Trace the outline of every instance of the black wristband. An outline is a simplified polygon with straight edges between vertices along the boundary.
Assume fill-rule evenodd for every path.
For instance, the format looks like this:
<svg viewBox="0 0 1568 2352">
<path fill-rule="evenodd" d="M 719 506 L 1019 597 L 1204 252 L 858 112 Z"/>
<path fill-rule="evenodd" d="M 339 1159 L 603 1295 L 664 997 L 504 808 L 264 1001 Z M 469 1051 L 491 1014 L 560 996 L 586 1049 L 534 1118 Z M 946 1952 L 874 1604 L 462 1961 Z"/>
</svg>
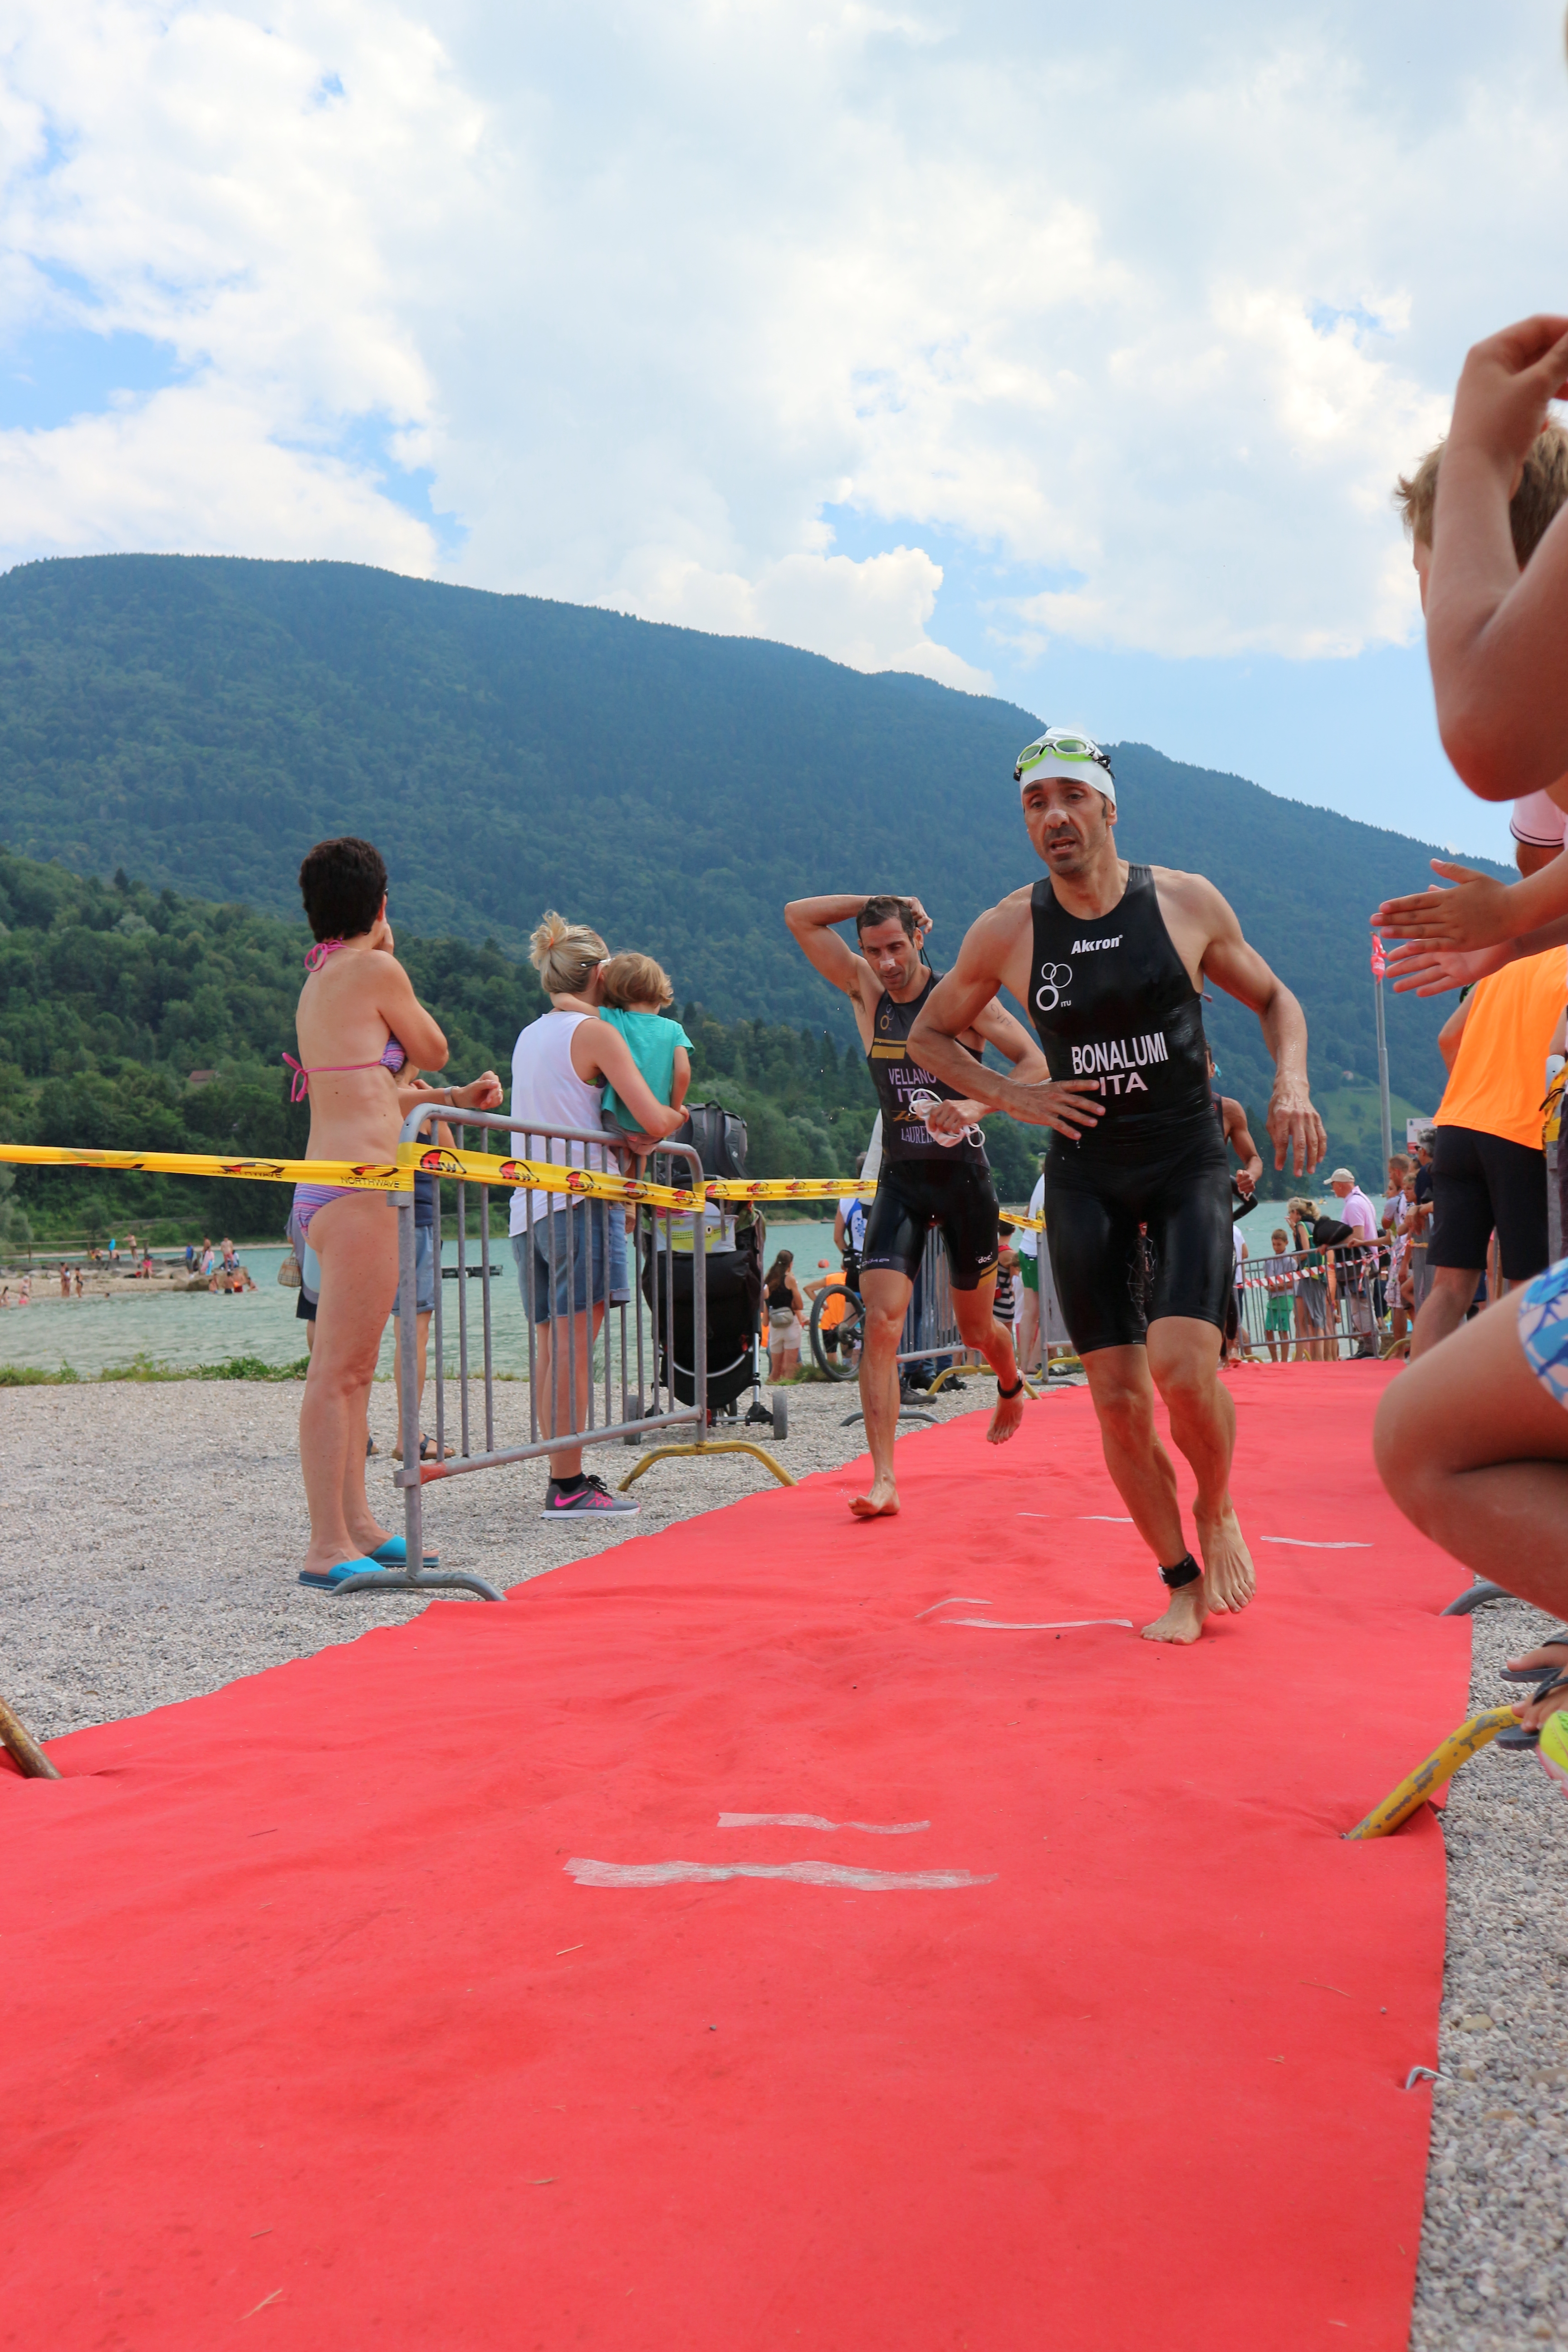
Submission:
<svg viewBox="0 0 1568 2352">
<path fill-rule="evenodd" d="M 1160 1566 L 1158 1572 L 1164 1584 L 1173 1590 L 1182 1588 L 1200 1579 L 1202 1571 L 1189 1552 L 1172 1567 Z"/>
</svg>

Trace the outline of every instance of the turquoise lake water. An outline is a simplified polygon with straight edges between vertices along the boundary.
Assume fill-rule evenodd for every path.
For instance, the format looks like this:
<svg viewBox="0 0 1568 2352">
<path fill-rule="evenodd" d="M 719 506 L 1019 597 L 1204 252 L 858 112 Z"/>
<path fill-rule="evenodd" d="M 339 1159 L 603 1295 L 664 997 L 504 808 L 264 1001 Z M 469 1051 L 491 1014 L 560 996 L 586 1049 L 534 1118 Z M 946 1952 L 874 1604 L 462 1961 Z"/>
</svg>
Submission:
<svg viewBox="0 0 1568 2352">
<path fill-rule="evenodd" d="M 287 1251 L 279 1246 L 249 1246 L 237 1252 L 258 1287 L 247 1295 L 161 1294 L 65 1300 L 50 1296 L 51 1278 L 41 1261 L 35 1268 L 33 1304 L 0 1315 L 0 1362 L 56 1371 L 67 1364 L 85 1378 L 146 1355 L 160 1365 L 184 1370 L 248 1354 L 275 1368 L 286 1367 L 305 1354 L 304 1329 L 294 1315 L 299 1292 L 279 1286 L 276 1276 Z M 526 1324 L 509 1246 L 503 1237 L 492 1244 L 492 1262 L 501 1269 L 491 1284 L 495 1369 L 512 1377 L 527 1376 Z M 782 1247 L 795 1250 L 796 1279 L 813 1280 L 823 1259 L 837 1265 L 830 1223 L 779 1223 L 768 1228 L 768 1255 Z M 1268 1254 L 1281 1204 L 1266 1203 L 1249 1213 L 1240 1226 L 1253 1257 Z M 447 1364 L 456 1370 L 457 1284 L 448 1281 L 443 1293 Z M 469 1281 L 473 1362 L 479 1360 L 479 1284 Z M 390 1330 L 383 1341 L 380 1375 L 391 1379 L 393 1341 Z M 456 1242 L 445 1244 L 444 1263 L 456 1265 Z"/>
<path fill-rule="evenodd" d="M 54 1279 L 42 1260 L 35 1264 L 32 1305 L 0 1314 L 0 1363 L 48 1370 L 68 1366 L 86 1379 L 144 1355 L 159 1365 L 184 1370 L 248 1355 L 273 1368 L 285 1368 L 305 1355 L 304 1325 L 295 1318 L 299 1291 L 280 1286 L 277 1278 L 285 1246 L 242 1246 L 237 1253 L 258 1286 L 240 1297 L 186 1292 L 63 1300 L 50 1293 Z M 490 1283 L 495 1370 L 514 1378 L 527 1376 L 527 1329 L 510 1245 L 504 1237 L 492 1241 L 492 1263 L 500 1272 Z M 779 1224 L 768 1226 L 769 1250 L 795 1249 L 797 1278 L 812 1279 L 820 1257 L 834 1260 L 831 1224 Z M 457 1361 L 458 1284 L 450 1280 L 442 1292 L 446 1360 L 454 1372 Z M 470 1364 L 482 1362 L 479 1282 L 470 1279 Z M 392 1378 L 391 1326 L 382 1346 L 380 1377 Z M 447 1240 L 443 1263 L 456 1266 L 457 1243 Z M 477 1243 L 469 1242 L 469 1265 L 477 1255 Z"/>
</svg>

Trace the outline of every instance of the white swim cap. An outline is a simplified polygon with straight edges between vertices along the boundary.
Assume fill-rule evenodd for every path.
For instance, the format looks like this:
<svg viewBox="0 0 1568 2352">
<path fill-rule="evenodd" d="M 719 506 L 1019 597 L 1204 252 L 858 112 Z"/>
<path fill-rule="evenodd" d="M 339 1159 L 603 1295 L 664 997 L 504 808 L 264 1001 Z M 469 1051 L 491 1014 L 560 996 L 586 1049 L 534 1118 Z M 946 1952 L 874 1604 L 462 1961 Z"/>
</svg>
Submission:
<svg viewBox="0 0 1568 2352">
<path fill-rule="evenodd" d="M 1022 751 L 1015 766 L 1015 779 L 1021 790 L 1034 780 L 1049 777 L 1063 777 L 1089 784 L 1116 806 L 1116 786 L 1109 757 L 1082 730 L 1055 726 Z"/>
</svg>

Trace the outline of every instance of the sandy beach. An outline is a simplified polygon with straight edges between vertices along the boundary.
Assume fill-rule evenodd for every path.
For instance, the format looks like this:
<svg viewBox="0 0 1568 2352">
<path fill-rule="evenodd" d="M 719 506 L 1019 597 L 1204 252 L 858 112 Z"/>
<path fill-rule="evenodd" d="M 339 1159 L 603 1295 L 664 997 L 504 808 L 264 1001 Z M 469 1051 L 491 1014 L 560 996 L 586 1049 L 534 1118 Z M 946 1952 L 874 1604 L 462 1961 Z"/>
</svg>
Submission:
<svg viewBox="0 0 1568 2352">
<path fill-rule="evenodd" d="M 418 1612 L 424 1601 L 376 1595 L 335 1601 L 293 1581 L 306 1531 L 294 1450 L 300 1390 L 294 1383 L 176 1381 L 16 1390 L 0 1395 L 9 1470 L 0 1507 L 0 1689 L 42 1738 L 169 1704 Z M 1414 2352 L 1503 2352 L 1568 2340 L 1568 1935 L 1562 1905 L 1563 1803 L 1533 1759 L 1492 1750 L 1465 1769 L 1443 1818 L 1451 1877 L 1440 2084 L 1407 2094 L 1433 2104 L 1432 2158 L 1414 2333 Z M 478 1475 L 429 1492 L 427 1535 L 449 1565 L 475 1568 L 501 1589 L 753 1492 L 767 1474 L 749 1456 L 658 1465 L 637 1486 L 641 1514 L 601 1527 L 541 1522 L 542 1466 Z M 791 1433 L 777 1452 L 795 1477 L 840 1465 L 861 1451 L 854 1389 L 807 1386 L 790 1391 Z M 1498 1664 L 1537 1634 L 1542 1621 L 1522 1606 L 1493 1604 L 1475 1617 L 1474 1704 L 1499 1702 Z M 384 1449 L 371 1471 L 382 1517 L 398 1526 L 391 1479 L 392 1390 L 377 1386 L 372 1425 Z M 932 1407 L 938 1421 L 989 1405 L 986 1381 Z M 617 1445 L 598 1457 L 604 1474 L 617 1481 L 633 1456 Z"/>
</svg>

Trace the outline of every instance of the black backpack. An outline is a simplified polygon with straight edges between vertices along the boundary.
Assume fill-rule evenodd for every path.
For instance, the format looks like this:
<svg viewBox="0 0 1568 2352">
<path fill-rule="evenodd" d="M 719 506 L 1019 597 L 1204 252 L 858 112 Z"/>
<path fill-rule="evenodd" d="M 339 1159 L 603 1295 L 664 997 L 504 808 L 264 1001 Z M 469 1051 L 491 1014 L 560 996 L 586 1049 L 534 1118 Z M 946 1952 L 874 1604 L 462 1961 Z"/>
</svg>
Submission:
<svg viewBox="0 0 1568 2352">
<path fill-rule="evenodd" d="M 715 1102 L 689 1105 L 686 1122 L 667 1140 L 697 1149 L 705 1177 L 717 1180 L 742 1180 L 746 1176 L 747 1129 L 744 1120 Z"/>
</svg>

